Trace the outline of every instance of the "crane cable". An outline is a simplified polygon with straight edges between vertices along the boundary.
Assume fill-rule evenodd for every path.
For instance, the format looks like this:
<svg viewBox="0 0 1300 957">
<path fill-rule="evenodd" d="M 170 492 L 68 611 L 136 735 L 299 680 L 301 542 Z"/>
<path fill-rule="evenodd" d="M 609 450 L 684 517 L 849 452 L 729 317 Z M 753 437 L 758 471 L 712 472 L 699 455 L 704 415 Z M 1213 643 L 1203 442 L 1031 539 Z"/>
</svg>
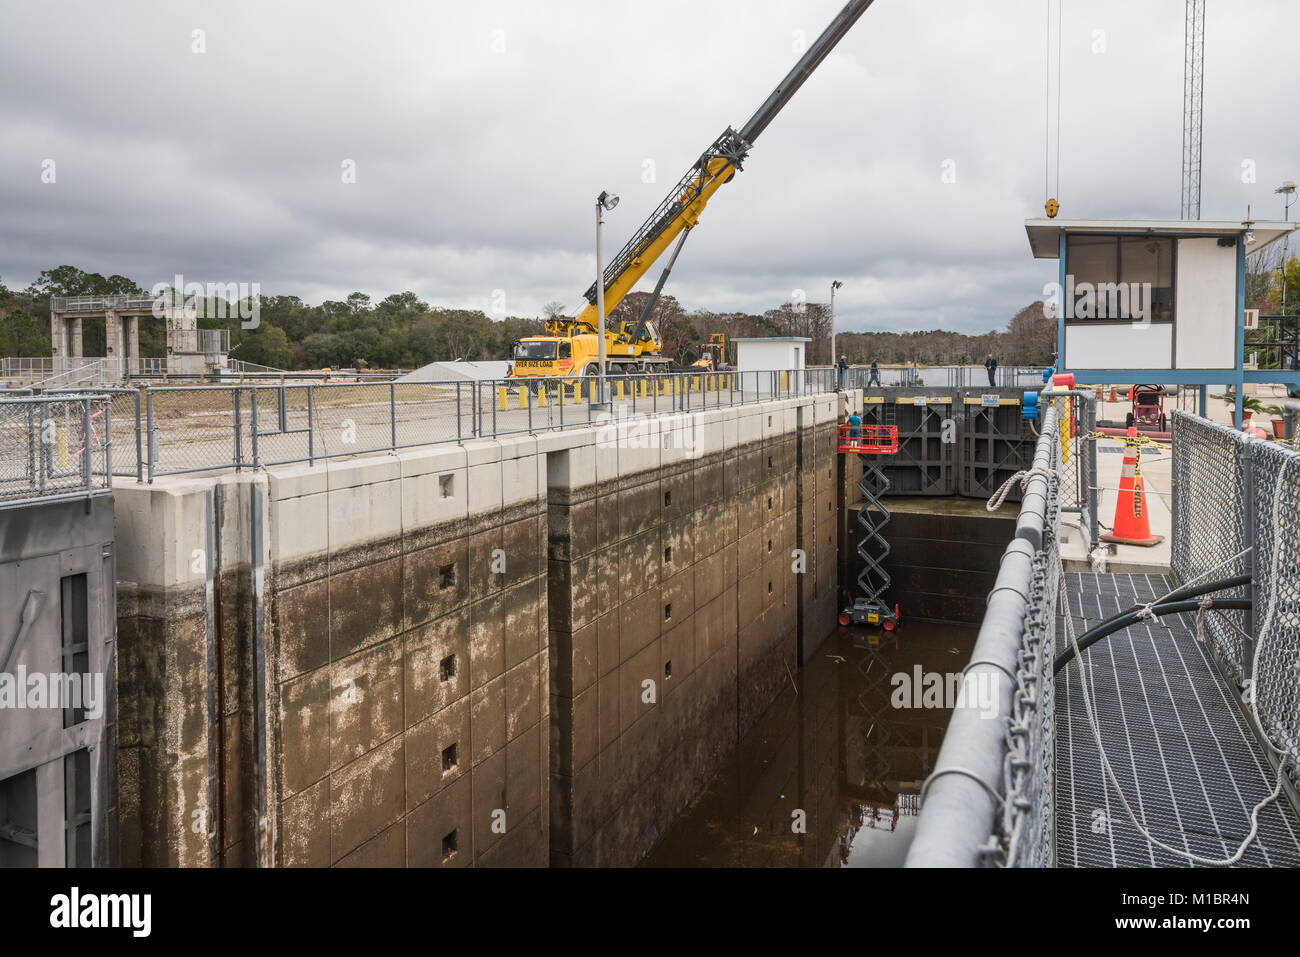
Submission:
<svg viewBox="0 0 1300 957">
<path fill-rule="evenodd" d="M 1046 0 L 1045 69 L 1044 197 L 1048 205 L 1060 196 L 1060 150 L 1062 93 L 1061 89 L 1063 44 L 1061 0 L 1056 0 L 1056 92 L 1055 169 L 1055 193 L 1052 187 L 1053 148 L 1052 125 L 1052 14 L 1053 0 Z M 1049 210 L 1049 216 L 1056 215 Z"/>
</svg>

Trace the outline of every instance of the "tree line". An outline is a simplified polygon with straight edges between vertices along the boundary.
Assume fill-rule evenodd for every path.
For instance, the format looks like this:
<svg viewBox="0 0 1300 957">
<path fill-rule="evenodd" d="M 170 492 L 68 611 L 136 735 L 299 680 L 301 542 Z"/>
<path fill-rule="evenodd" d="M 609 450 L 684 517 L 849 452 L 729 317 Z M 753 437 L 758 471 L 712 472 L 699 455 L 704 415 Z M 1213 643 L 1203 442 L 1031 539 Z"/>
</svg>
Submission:
<svg viewBox="0 0 1300 957">
<path fill-rule="evenodd" d="M 259 323 L 256 329 L 241 329 L 238 319 L 199 319 L 199 328 L 231 328 L 231 358 L 285 370 L 336 368 L 411 369 L 436 361 L 508 359 L 518 338 L 544 333 L 544 318 L 566 315 L 564 304 L 548 302 L 542 317 L 516 316 L 493 318 L 481 311 L 430 305 L 408 290 L 376 301 L 362 292 L 312 305 L 291 294 L 261 297 Z M 1056 326 L 1037 301 L 1015 313 L 1004 331 L 974 335 L 938 330 L 915 332 L 840 332 L 836 348 L 852 362 L 943 364 L 978 362 L 991 351 L 1003 362 L 1037 365 L 1049 362 L 1055 350 Z M 672 295 L 661 295 L 650 315 L 661 335 L 664 355 L 685 366 L 695 360 L 711 333 L 725 333 L 728 342 L 745 337 L 798 336 L 809 338 L 805 359 L 811 366 L 832 363 L 828 304 L 791 301 L 761 313 L 686 310 Z M 0 281 L 0 356 L 47 356 L 50 352 L 49 298 L 82 295 L 146 294 L 137 283 L 121 275 L 106 276 L 66 265 L 43 271 L 26 289 L 10 290 Z M 141 357 L 160 357 L 166 355 L 164 320 L 145 318 L 139 323 Z M 610 312 L 610 322 L 639 320 L 650 298 L 647 292 L 633 292 Z M 83 324 L 83 355 L 105 355 L 103 322 Z M 734 348 L 728 348 L 730 362 L 735 360 Z"/>
</svg>

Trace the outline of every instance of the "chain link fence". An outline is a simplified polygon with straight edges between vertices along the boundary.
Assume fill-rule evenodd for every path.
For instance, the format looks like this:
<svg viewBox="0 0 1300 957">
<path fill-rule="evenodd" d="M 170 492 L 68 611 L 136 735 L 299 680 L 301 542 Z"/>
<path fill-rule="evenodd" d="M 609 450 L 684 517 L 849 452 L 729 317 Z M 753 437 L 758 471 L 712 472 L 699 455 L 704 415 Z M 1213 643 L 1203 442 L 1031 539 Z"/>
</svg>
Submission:
<svg viewBox="0 0 1300 957">
<path fill-rule="evenodd" d="M 1174 498 L 1172 567 L 1180 583 L 1208 574 L 1214 579 L 1251 574 L 1252 585 L 1219 593 L 1225 596 L 1253 598 L 1253 611 L 1205 615 L 1205 631 L 1224 670 L 1241 687 L 1252 681 L 1263 729 L 1271 742 L 1289 753 L 1288 774 L 1300 785 L 1300 627 L 1300 523 L 1296 520 L 1300 499 L 1300 454 L 1289 445 L 1264 441 L 1178 410 L 1173 417 Z"/>
<path fill-rule="evenodd" d="M 1260 718 L 1268 738 L 1292 757 L 1288 767 L 1293 783 L 1300 784 L 1300 677 L 1300 530 L 1296 508 L 1300 505 L 1300 453 L 1278 444 L 1256 441 L 1249 444 L 1254 497 L 1254 611 L 1257 654 L 1248 675 L 1253 678 Z"/>
<path fill-rule="evenodd" d="M 1057 435 L 1059 486 L 1059 505 L 1061 513 L 1080 515 L 1080 528 L 1088 538 L 1088 548 L 1096 547 L 1099 540 L 1098 511 L 1097 446 L 1094 435 L 1097 421 L 1095 396 L 1089 392 L 1071 391 L 1063 398 L 1051 399 L 1058 406 Z M 1042 401 L 1047 401 L 1051 393 L 1042 393 Z"/>
<path fill-rule="evenodd" d="M 111 488 L 112 458 L 112 411 L 109 396 L 71 396 L 54 395 L 0 398 L 0 508 L 97 494 Z"/>
<path fill-rule="evenodd" d="M 1058 609 L 1060 570 L 1057 509 L 1050 505 L 1041 548 L 1035 556 L 1012 700 L 1012 713 L 1007 723 L 1003 774 L 1007 792 L 995 827 L 981 860 L 985 865 L 1038 868 L 1055 866 L 1055 686 L 1053 664 L 1063 626 Z"/>
<path fill-rule="evenodd" d="M 1182 410 L 1173 410 L 1171 567 L 1179 583 L 1185 583 L 1218 568 L 1215 579 L 1250 573 L 1250 556 L 1244 556 L 1224 564 L 1251 546 L 1248 530 L 1248 500 L 1245 493 L 1250 467 L 1246 434 L 1208 421 Z M 1248 651 L 1241 633 L 1253 633 L 1249 611 L 1228 611 L 1205 618 L 1206 633 L 1214 650 L 1232 678 L 1240 685 L 1246 674 Z M 1244 587 L 1222 592 L 1223 597 L 1249 597 L 1249 589 Z"/>
<path fill-rule="evenodd" d="M 131 477 L 139 481 L 144 479 L 145 461 L 142 390 L 134 388 L 111 388 L 83 389 L 61 388 L 45 390 L 40 394 L 47 397 L 60 396 L 80 397 L 91 396 L 105 399 L 110 407 L 112 458 L 112 474 L 116 476 Z"/>
<path fill-rule="evenodd" d="M 813 369 L 746 372 L 685 372 L 607 377 L 608 404 L 599 403 L 598 380 L 592 378 L 419 382 L 393 382 L 150 387 L 144 391 L 142 460 L 144 477 L 232 468 L 257 468 L 461 441 L 587 426 L 607 415 L 636 416 L 698 411 L 835 391 L 834 369 Z M 128 423 L 136 410 L 123 408 L 120 417 Z"/>
</svg>

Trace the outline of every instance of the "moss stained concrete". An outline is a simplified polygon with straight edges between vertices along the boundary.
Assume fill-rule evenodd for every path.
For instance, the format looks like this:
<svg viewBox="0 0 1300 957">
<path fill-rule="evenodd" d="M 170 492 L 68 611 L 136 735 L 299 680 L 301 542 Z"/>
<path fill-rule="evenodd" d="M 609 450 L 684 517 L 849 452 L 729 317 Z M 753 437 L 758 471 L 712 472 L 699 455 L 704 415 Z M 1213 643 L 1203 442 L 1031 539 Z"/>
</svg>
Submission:
<svg viewBox="0 0 1300 957">
<path fill-rule="evenodd" d="M 835 454 L 836 396 L 812 396 L 619 425 L 442 446 L 335 462 L 118 488 L 120 678 L 123 740 L 119 776 L 122 863 L 192 866 L 463 866 L 631 863 L 643 855 L 772 700 L 829 629 L 837 608 L 834 555 L 845 485 Z M 657 680 L 654 705 L 640 706 L 643 680 Z"/>
</svg>

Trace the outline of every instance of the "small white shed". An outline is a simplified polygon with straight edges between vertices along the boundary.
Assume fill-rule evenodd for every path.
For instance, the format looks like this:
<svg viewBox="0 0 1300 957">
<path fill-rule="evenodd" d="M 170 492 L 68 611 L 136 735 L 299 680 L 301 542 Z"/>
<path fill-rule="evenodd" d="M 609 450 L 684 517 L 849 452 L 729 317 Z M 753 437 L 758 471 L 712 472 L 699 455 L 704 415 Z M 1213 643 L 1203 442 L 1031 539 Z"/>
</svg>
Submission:
<svg viewBox="0 0 1300 957">
<path fill-rule="evenodd" d="M 812 339 L 804 337 L 768 337 L 764 338 L 737 338 L 732 340 L 736 347 L 737 370 L 741 371 L 800 370 L 805 368 L 805 347 Z"/>
</svg>

